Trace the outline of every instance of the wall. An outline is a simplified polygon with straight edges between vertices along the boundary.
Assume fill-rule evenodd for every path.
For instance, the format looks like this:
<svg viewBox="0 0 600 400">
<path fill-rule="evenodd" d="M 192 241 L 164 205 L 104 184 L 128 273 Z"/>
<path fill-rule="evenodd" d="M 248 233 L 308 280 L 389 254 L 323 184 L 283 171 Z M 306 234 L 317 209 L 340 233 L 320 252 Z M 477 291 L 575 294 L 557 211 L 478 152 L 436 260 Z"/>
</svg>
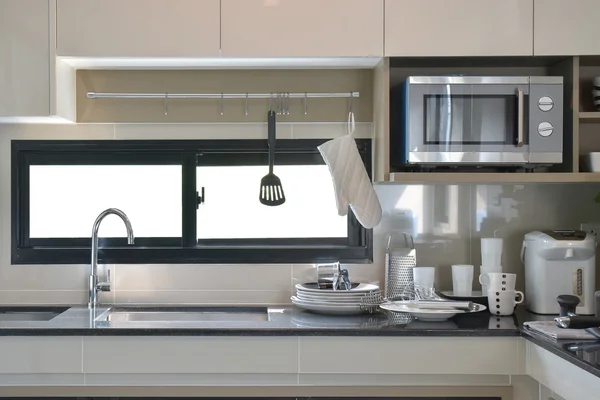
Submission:
<svg viewBox="0 0 600 400">
<path fill-rule="evenodd" d="M 504 266 L 507 271 L 522 272 L 519 253 L 523 235 L 532 229 L 577 228 L 582 221 L 600 220 L 600 206 L 592 201 L 600 185 L 566 185 L 550 184 L 528 185 L 421 185 L 376 184 L 384 211 L 384 221 L 375 230 L 375 261 L 373 265 L 348 265 L 352 279 L 363 281 L 381 282 L 384 274 L 383 258 L 386 234 L 393 229 L 413 232 L 416 242 L 418 264 L 438 266 L 437 285 L 439 289 L 451 288 L 450 265 L 454 263 L 479 263 L 479 238 L 496 234 L 505 238 Z M 10 141 L 14 139 L 95 139 L 118 140 L 122 139 L 266 138 L 266 124 L 245 124 L 198 124 L 176 125 L 162 124 L 146 125 L 134 124 L 66 125 L 0 125 L 0 304 L 84 304 L 87 300 L 86 286 L 89 269 L 88 265 L 10 266 Z M 196 303 L 227 303 L 231 304 L 288 303 L 294 284 L 314 279 L 314 265 L 285 264 L 281 265 L 111 265 L 114 283 L 112 292 L 101 294 L 103 302 Z M 277 135 L 282 138 L 335 137 L 345 133 L 345 123 L 290 124 L 281 123 Z M 370 123 L 360 123 L 358 127 L 358 137 L 370 137 L 372 127 Z"/>
<path fill-rule="evenodd" d="M 90 269 L 88 265 L 10 266 L 10 140 L 39 139 L 121 140 L 127 139 L 267 139 L 266 122 L 241 124 L 142 124 L 0 125 L 0 304 L 44 304 L 83 304 L 87 302 L 87 277 Z M 280 265 L 110 265 L 114 291 L 100 294 L 102 302 L 209 303 L 289 303 L 294 277 L 313 268 L 311 265 Z M 278 123 L 277 136 L 282 139 L 305 138 L 331 138 L 346 134 L 346 123 Z M 372 123 L 357 123 L 356 137 L 371 137 Z"/>
<path fill-rule="evenodd" d="M 76 77 L 77 122 L 84 123 L 231 123 L 262 122 L 269 108 L 269 99 L 226 99 L 221 110 L 221 99 L 167 100 L 168 112 L 165 116 L 165 99 L 87 99 L 87 92 L 178 93 L 260 93 L 267 94 L 281 92 L 301 93 L 310 92 L 328 93 L 349 92 L 359 92 L 359 97 L 352 99 L 352 108 L 357 122 L 372 122 L 373 70 L 338 69 L 276 70 L 174 70 L 170 71 L 134 70 L 78 70 Z M 278 116 L 278 122 L 327 122 L 346 121 L 348 117 L 349 99 L 309 98 L 307 102 L 307 114 L 304 113 L 303 99 L 289 99 L 290 114 Z"/>
<path fill-rule="evenodd" d="M 582 221 L 600 221 L 600 205 L 592 200 L 600 190 L 600 184 L 473 184 L 451 185 L 440 184 L 420 185 L 378 184 L 376 188 L 384 211 L 384 221 L 375 231 L 376 238 L 375 243 L 378 257 L 375 261 L 378 270 L 382 270 L 386 234 L 391 231 L 402 231 L 412 233 L 416 243 L 417 261 L 420 266 L 436 266 L 436 286 L 440 289 L 452 289 L 451 264 L 471 264 L 476 266 L 476 274 L 481 261 L 480 237 L 504 237 L 503 270 L 519 274 L 518 285 L 521 290 L 524 286 L 523 274 L 524 270 L 520 257 L 523 236 L 529 231 L 546 229 L 578 229 Z"/>
</svg>

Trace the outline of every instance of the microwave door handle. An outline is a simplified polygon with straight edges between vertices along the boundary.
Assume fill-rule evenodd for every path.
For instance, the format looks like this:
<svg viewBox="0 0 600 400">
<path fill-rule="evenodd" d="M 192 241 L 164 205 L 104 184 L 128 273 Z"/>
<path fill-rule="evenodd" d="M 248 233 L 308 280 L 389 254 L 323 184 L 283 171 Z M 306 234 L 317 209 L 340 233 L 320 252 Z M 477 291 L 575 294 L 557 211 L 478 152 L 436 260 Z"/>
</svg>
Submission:
<svg viewBox="0 0 600 400">
<path fill-rule="evenodd" d="M 522 147 L 524 144 L 524 91 L 520 87 L 517 91 L 518 104 L 517 125 L 517 147 Z"/>
</svg>

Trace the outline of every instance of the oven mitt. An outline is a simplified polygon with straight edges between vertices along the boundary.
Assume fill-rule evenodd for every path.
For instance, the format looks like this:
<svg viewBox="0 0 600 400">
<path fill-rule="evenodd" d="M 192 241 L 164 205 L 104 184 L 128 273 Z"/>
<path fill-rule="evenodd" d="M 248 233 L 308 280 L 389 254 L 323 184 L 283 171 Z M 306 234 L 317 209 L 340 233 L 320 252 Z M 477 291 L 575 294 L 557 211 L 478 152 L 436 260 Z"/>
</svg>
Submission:
<svg viewBox="0 0 600 400">
<path fill-rule="evenodd" d="M 382 217 L 382 209 L 357 147 L 351 133 L 322 144 L 318 148 L 328 167 L 333 180 L 335 194 L 337 203 L 338 213 L 341 216 L 347 215 L 349 205 L 357 219 L 365 228 L 370 229 L 378 225 Z"/>
</svg>

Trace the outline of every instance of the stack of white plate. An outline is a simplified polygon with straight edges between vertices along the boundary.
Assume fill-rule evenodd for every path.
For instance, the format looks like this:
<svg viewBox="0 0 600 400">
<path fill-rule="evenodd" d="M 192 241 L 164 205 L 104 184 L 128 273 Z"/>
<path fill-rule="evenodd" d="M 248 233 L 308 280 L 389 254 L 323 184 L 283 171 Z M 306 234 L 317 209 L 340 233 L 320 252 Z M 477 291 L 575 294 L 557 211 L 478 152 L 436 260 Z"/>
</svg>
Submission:
<svg viewBox="0 0 600 400">
<path fill-rule="evenodd" d="M 361 305 L 365 296 L 375 296 L 380 295 L 380 290 L 377 285 L 362 283 L 353 283 L 351 290 L 320 289 L 316 283 L 296 284 L 296 296 L 291 297 L 292 302 L 298 307 L 318 313 L 340 315 L 358 314 L 364 312 Z"/>
</svg>

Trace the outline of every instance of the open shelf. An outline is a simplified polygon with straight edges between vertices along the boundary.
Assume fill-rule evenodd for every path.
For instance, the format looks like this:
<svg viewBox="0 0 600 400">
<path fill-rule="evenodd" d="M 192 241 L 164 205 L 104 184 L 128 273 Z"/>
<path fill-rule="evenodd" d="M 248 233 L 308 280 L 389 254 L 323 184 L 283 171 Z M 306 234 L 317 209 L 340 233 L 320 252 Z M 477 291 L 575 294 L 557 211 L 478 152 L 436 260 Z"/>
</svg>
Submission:
<svg viewBox="0 0 600 400">
<path fill-rule="evenodd" d="M 591 122 L 595 122 L 600 123 L 600 111 L 595 111 L 597 112 L 581 112 L 579 113 L 579 117 L 580 121 Z"/>
<path fill-rule="evenodd" d="M 600 173 L 562 173 L 558 172 L 550 173 L 521 173 L 467 172 L 441 172 L 437 173 L 405 172 L 390 173 L 390 182 L 411 184 L 416 183 L 444 183 L 448 184 L 463 183 L 513 183 L 517 184 L 522 183 L 587 183 L 600 182 Z"/>
</svg>

